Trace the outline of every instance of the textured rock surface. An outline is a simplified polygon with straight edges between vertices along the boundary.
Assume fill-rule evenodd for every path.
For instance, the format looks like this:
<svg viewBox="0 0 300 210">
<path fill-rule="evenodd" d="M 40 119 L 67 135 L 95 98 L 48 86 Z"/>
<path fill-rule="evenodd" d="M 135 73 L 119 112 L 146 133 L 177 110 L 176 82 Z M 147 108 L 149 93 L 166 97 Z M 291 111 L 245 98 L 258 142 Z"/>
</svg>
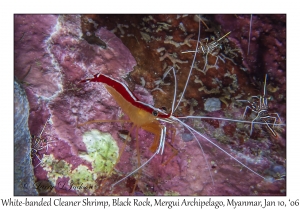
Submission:
<svg viewBox="0 0 300 210">
<path fill-rule="evenodd" d="M 111 189 L 111 185 L 139 166 L 139 160 L 143 163 L 153 155 L 149 149 L 153 141 L 153 135 L 142 130 L 135 131 L 129 123 L 91 123 L 78 127 L 77 125 L 92 120 L 126 119 L 119 107 L 102 85 L 97 83 L 78 84 L 79 81 L 101 72 L 127 84 L 137 97 L 143 102 L 170 110 L 174 88 L 173 76 L 163 75 L 168 66 L 175 66 L 178 83 L 177 94 L 182 92 L 193 58 L 193 53 L 180 53 L 189 50 L 195 50 L 198 31 L 198 19 L 193 15 L 56 15 L 15 15 L 15 75 L 19 80 L 23 80 L 30 107 L 29 127 L 31 134 L 39 134 L 50 114 L 49 124 L 45 127 L 43 138 L 50 142 L 49 148 L 39 151 L 43 161 L 35 170 L 35 175 L 38 180 L 50 180 L 54 187 L 47 195 L 127 195 L 131 194 L 146 195 L 285 195 L 285 127 L 276 127 L 277 137 L 272 136 L 265 126 L 255 125 L 251 137 L 249 124 L 220 121 L 209 119 L 185 121 L 231 154 L 268 179 L 264 180 L 244 168 L 210 143 L 198 136 L 205 153 L 203 154 L 195 138 L 182 126 L 174 124 L 168 126 L 168 136 L 164 154 L 156 157 L 139 172 L 128 178 Z M 285 59 L 285 35 L 274 32 L 285 31 L 285 16 L 272 16 L 254 15 L 249 55 L 247 58 L 247 38 L 250 16 L 243 15 L 233 16 L 206 15 L 201 17 L 209 27 L 201 25 L 201 39 L 221 36 L 232 31 L 222 44 L 222 48 L 218 52 L 218 62 L 215 55 L 209 55 L 205 71 L 205 57 L 201 53 L 197 54 L 193 72 L 184 99 L 175 114 L 181 116 L 189 115 L 219 117 L 242 119 L 245 103 L 237 102 L 238 99 L 247 99 L 251 96 L 262 94 L 264 75 L 268 74 L 267 88 L 269 96 L 273 96 L 273 101 L 269 101 L 270 112 L 277 112 L 285 123 L 286 104 Z M 81 155 L 88 151 L 83 140 L 83 134 L 93 129 L 111 134 L 116 141 L 122 154 L 113 171 L 106 175 L 94 173 L 92 163 Z M 213 97 L 221 100 L 221 110 L 208 113 L 204 111 L 204 100 Z M 93 186 L 92 190 L 79 190 L 80 183 Z M 131 140 L 123 146 L 129 130 Z M 255 114 L 247 113 L 247 120 L 253 119 Z M 172 150 L 178 151 L 176 155 L 164 165 L 164 163 L 176 153 Z M 32 163 L 36 165 L 40 162 L 35 158 Z M 274 24 L 274 17 L 280 24 Z M 81 178 L 86 175 L 86 180 Z M 208 167 L 212 174 L 211 178 Z"/>
<path fill-rule="evenodd" d="M 209 98 L 205 101 L 204 106 L 204 110 L 209 111 L 207 112 L 217 111 L 221 109 L 221 101 L 217 98 Z"/>
<path fill-rule="evenodd" d="M 31 159 L 31 138 L 28 127 L 29 106 L 28 102 L 27 97 L 24 90 L 20 84 L 15 81 L 14 84 L 14 196 L 34 195 L 38 195 L 37 191 L 35 187 L 35 179 L 32 166 Z"/>
<path fill-rule="evenodd" d="M 15 15 L 15 22 L 15 60 L 17 64 L 14 75 L 19 79 L 23 79 L 30 105 L 30 113 L 29 124 L 31 134 L 39 135 L 50 114 L 50 123 L 45 127 L 42 138 L 49 143 L 47 148 L 39 151 L 39 155 L 44 158 L 42 162 L 35 170 L 37 180 L 50 180 L 54 187 L 50 194 L 90 194 L 73 188 L 71 190 L 60 188 L 60 182 L 66 182 L 65 186 L 71 186 L 72 174 L 85 167 L 92 167 L 89 162 L 79 157 L 79 152 L 87 150 L 83 141 L 83 134 L 86 130 L 82 130 L 75 128 L 78 122 L 94 119 L 114 119 L 115 113 L 110 111 L 111 117 L 107 117 L 109 113 L 99 114 L 99 110 L 118 110 L 116 104 L 102 86 L 99 88 L 90 86 L 87 91 L 82 91 L 77 82 L 100 71 L 119 79 L 132 69 L 136 63 L 129 51 L 114 34 L 102 28 L 97 31 L 96 35 L 106 42 L 107 46 L 105 50 L 97 45 L 90 44 L 81 38 L 80 16 L 63 16 L 47 15 L 43 16 L 33 15 Z M 39 165 L 39 160 L 34 158 L 33 165 Z M 55 168 L 54 173 L 48 173 Z M 98 188 L 95 184 L 94 189 Z"/>
</svg>

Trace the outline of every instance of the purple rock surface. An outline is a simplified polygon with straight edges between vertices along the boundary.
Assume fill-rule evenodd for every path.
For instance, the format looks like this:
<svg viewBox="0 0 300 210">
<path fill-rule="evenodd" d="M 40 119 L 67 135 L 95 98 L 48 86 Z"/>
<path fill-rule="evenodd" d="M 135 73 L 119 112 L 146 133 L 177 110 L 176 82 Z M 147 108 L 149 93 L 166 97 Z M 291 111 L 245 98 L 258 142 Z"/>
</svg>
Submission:
<svg viewBox="0 0 300 210">
<path fill-rule="evenodd" d="M 285 126 L 276 127 L 276 138 L 262 125 L 255 125 L 250 137 L 250 124 L 220 121 L 212 119 L 195 120 L 187 119 L 183 121 L 201 133 L 252 169 L 266 178 L 262 178 L 248 170 L 201 136 L 197 136 L 198 142 L 188 130 L 178 123 L 167 124 L 167 136 L 164 153 L 155 157 L 138 172 L 111 188 L 111 186 L 149 159 L 154 154 L 150 149 L 155 135 L 140 129 L 132 128 L 132 124 L 119 122 L 85 123 L 92 120 L 128 120 L 128 116 L 124 116 L 119 106 L 101 83 L 90 83 L 80 84 L 79 82 L 98 73 L 103 73 L 127 85 L 139 99 L 145 103 L 159 107 L 166 107 L 169 113 L 173 96 L 174 86 L 173 77 L 169 75 L 162 79 L 167 66 L 173 66 L 177 69 L 178 93 L 182 90 L 193 59 L 193 54 L 182 54 L 181 51 L 194 50 L 197 42 L 198 24 L 193 15 L 186 16 L 178 15 L 146 15 L 130 20 L 135 16 L 85 15 L 15 15 L 15 77 L 22 82 L 28 98 L 30 108 L 28 124 L 31 134 L 38 135 L 43 130 L 44 147 L 39 152 L 40 160 L 36 157 L 32 159 L 36 180 L 48 180 L 54 186 L 52 190 L 42 193 L 49 195 L 285 195 L 286 184 L 285 179 Z M 269 103 L 270 111 L 279 113 L 283 124 L 285 120 L 285 90 L 286 86 L 285 77 L 285 34 L 277 35 L 276 31 L 285 29 L 285 18 L 281 16 L 273 16 L 253 15 L 251 43 L 247 56 L 249 16 L 212 15 L 202 18 L 212 29 L 214 24 L 221 26 L 222 35 L 231 30 L 226 43 L 227 50 L 234 48 L 236 56 L 231 57 L 220 49 L 227 58 L 221 57 L 217 63 L 212 55 L 207 62 L 211 65 L 216 62 L 216 66 L 204 72 L 194 70 L 183 101 L 175 115 L 179 116 L 192 115 L 241 119 L 246 104 L 236 102 L 237 99 L 247 99 L 248 96 L 261 94 L 264 75 L 268 73 L 267 91 L 275 99 Z M 94 129 L 111 134 L 117 143 L 121 156 L 109 174 L 95 172 L 95 160 L 90 153 L 87 159 L 87 147 L 83 140 L 84 134 Z M 204 101 L 210 98 L 220 98 L 222 109 L 208 113 L 204 111 Z M 202 25 L 201 40 L 212 34 L 216 36 L 216 27 L 211 32 Z M 198 53 L 195 65 L 198 69 L 203 67 L 203 56 Z M 87 185 L 93 185 L 93 190 L 79 189 L 80 184 Z M 251 121 L 256 114 L 247 112 L 246 119 Z M 129 130 L 131 140 L 125 144 Z M 279 27 L 271 21 L 280 21 Z M 50 115 L 49 123 L 43 128 Z M 236 24 L 231 24 L 233 17 Z M 204 150 L 200 149 L 198 140 Z"/>
</svg>

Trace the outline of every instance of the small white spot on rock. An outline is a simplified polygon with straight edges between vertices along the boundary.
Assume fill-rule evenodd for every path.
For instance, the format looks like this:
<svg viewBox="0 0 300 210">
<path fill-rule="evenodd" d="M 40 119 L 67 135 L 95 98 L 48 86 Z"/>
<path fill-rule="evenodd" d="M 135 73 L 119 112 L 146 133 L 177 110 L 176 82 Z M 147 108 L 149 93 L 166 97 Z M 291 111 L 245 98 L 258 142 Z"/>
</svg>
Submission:
<svg viewBox="0 0 300 210">
<path fill-rule="evenodd" d="M 204 106 L 204 108 L 205 110 L 210 112 L 220 110 L 221 108 L 221 101 L 217 98 L 208 98 L 205 103 Z"/>
</svg>

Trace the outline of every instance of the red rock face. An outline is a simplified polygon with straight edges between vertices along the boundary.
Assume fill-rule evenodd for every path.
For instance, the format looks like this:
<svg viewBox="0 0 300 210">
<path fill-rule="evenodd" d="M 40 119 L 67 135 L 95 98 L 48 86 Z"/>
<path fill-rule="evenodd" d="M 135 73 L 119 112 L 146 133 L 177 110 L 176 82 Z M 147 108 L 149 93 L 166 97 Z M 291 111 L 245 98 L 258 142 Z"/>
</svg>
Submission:
<svg viewBox="0 0 300 210">
<path fill-rule="evenodd" d="M 49 116 L 49 122 L 45 128 L 42 136 L 50 142 L 49 147 L 39 151 L 41 157 L 52 154 L 56 160 L 65 161 L 74 170 L 81 164 L 92 170 L 91 162 L 84 159 L 79 155 L 87 150 L 82 138 L 83 133 L 95 129 L 112 134 L 121 151 L 124 144 L 124 138 L 121 134 L 131 132 L 130 136 L 132 140 L 125 145 L 124 150 L 112 174 L 98 176 L 95 181 L 97 185 L 94 192 L 64 190 L 59 187 L 59 181 L 68 182 L 71 178 L 65 175 L 58 178 L 55 189 L 47 194 L 67 195 L 82 194 L 105 195 L 167 195 L 171 194 L 190 195 L 285 195 L 286 140 L 285 126 L 277 126 L 268 130 L 266 125 L 254 125 L 250 136 L 250 124 L 210 119 L 187 119 L 183 121 L 206 137 L 198 135 L 194 136 L 179 123 L 165 124 L 167 128 L 167 135 L 164 153 L 155 157 L 138 172 L 111 188 L 112 185 L 150 158 L 154 154 L 149 150 L 155 136 L 142 129 L 132 129 L 132 125 L 127 123 L 91 123 L 77 128 L 77 125 L 92 120 L 107 120 L 128 119 L 103 85 L 99 83 L 80 84 L 78 82 L 98 73 L 106 74 L 127 85 L 140 100 L 160 108 L 164 106 L 169 113 L 172 106 L 174 90 L 174 78 L 172 72 L 164 76 L 169 66 L 175 66 L 178 84 L 177 95 L 182 93 L 193 61 L 194 67 L 182 101 L 174 113 L 175 116 L 197 116 L 243 120 L 243 113 L 248 103 L 237 100 L 256 100 L 249 97 L 263 95 L 265 73 L 268 75 L 266 86 L 268 101 L 267 116 L 277 112 L 285 124 L 286 106 L 286 66 L 285 15 L 253 15 L 249 48 L 248 53 L 248 40 L 250 25 L 250 15 L 209 15 L 201 16 L 200 40 L 203 45 L 217 40 L 231 30 L 230 34 L 217 43 L 219 48 L 207 55 L 199 50 L 194 59 L 194 54 L 186 52 L 196 50 L 199 25 L 199 18 L 193 15 L 15 15 L 15 77 L 24 84 L 30 106 L 29 128 L 31 133 L 38 136 Z M 33 163 L 37 180 L 47 180 L 50 173 L 34 158 Z M 221 110 L 209 112 L 204 110 L 204 102 L 210 98 L 218 98 L 221 102 Z M 235 161 L 217 146 L 221 147 L 231 155 L 264 177 L 265 180 Z M 245 120 L 252 121 L 258 114 L 249 110 L 245 113 Z"/>
</svg>

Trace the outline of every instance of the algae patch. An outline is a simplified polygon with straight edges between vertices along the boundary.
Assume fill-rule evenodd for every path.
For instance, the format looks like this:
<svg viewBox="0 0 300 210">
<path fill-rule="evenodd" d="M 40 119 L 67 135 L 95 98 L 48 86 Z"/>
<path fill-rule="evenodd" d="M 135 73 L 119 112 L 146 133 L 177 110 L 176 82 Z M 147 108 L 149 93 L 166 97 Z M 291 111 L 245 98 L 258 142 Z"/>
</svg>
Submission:
<svg viewBox="0 0 300 210">
<path fill-rule="evenodd" d="M 165 191 L 164 196 L 180 196 L 180 193 L 176 191 Z"/>
<path fill-rule="evenodd" d="M 93 172 L 89 170 L 87 166 L 81 165 L 80 165 L 75 169 L 73 170 L 70 176 L 71 181 L 71 185 L 72 189 L 74 189 L 84 191 L 88 190 L 93 191 L 95 190 L 96 186 L 95 180 L 97 178 Z"/>
<path fill-rule="evenodd" d="M 47 170 L 47 177 L 54 187 L 60 184 L 56 182 L 58 178 L 70 178 L 66 186 L 66 182 L 63 186 L 69 189 L 74 190 L 82 194 L 91 194 L 98 188 L 96 181 L 98 177 L 103 176 L 108 176 L 113 170 L 114 166 L 117 162 L 119 155 L 119 149 L 116 142 L 110 134 L 106 133 L 102 133 L 96 129 L 83 133 L 83 141 L 87 149 L 87 153 L 82 153 L 78 156 L 92 163 L 92 171 L 86 166 L 82 164 L 72 170 L 72 165 L 64 160 L 59 160 L 54 158 L 53 154 L 43 156 L 42 163 L 41 165 L 46 172 Z"/>
<path fill-rule="evenodd" d="M 103 175 L 109 175 L 113 169 L 115 164 L 116 164 L 119 156 L 119 149 L 117 143 L 109 133 L 103 133 L 95 129 L 92 130 L 84 133 L 83 136 L 83 141 L 86 145 L 87 151 L 88 154 L 81 154 L 80 157 L 92 163 L 93 171 L 98 174 L 102 176 Z"/>
<path fill-rule="evenodd" d="M 75 190 L 81 193 L 86 194 L 90 194 L 94 192 L 97 187 L 97 185 L 94 178 L 94 172 L 88 169 L 87 166 L 81 165 L 80 165 L 76 168 L 73 170 L 71 170 L 72 164 L 70 164 L 63 160 L 56 160 L 52 154 L 49 155 L 44 155 L 42 162 L 43 169 L 47 171 L 48 172 L 47 176 L 52 185 L 62 189 L 62 188 L 66 190 Z M 64 177 L 69 177 L 69 179 L 68 183 L 57 183 L 57 179 L 59 178 L 63 178 Z"/>
<path fill-rule="evenodd" d="M 48 176 L 49 181 L 55 186 L 56 180 L 59 178 L 65 177 L 69 175 L 71 171 L 71 164 L 68 164 L 66 161 L 62 160 L 56 160 L 52 154 L 48 155 L 44 155 L 42 161 L 42 165 L 44 170 L 48 172 L 47 176 Z"/>
</svg>

